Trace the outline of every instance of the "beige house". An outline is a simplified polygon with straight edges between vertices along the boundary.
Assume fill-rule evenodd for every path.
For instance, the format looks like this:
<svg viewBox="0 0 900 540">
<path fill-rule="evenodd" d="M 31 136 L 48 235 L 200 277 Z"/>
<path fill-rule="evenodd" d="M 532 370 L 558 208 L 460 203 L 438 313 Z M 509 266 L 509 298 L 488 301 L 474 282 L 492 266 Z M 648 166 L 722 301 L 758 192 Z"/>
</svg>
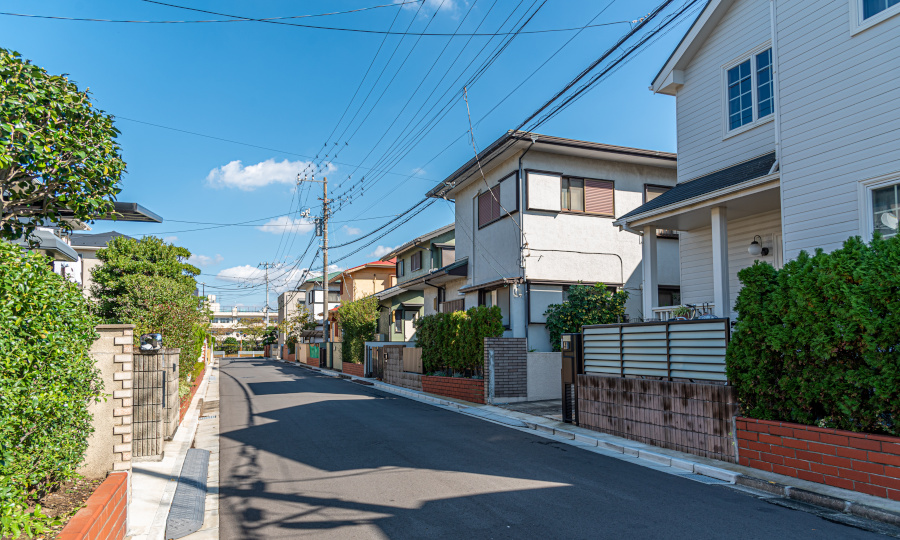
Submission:
<svg viewBox="0 0 900 540">
<path fill-rule="evenodd" d="M 131 238 L 115 231 L 105 233 L 72 233 L 69 237 L 69 242 L 79 257 L 78 261 L 69 265 L 73 273 L 71 279 L 81 284 L 84 295 L 89 297 L 91 287 L 93 283 L 91 275 L 92 270 L 101 265 L 102 261 L 97 258 L 97 252 L 106 247 L 115 238 L 120 237 Z"/>
</svg>

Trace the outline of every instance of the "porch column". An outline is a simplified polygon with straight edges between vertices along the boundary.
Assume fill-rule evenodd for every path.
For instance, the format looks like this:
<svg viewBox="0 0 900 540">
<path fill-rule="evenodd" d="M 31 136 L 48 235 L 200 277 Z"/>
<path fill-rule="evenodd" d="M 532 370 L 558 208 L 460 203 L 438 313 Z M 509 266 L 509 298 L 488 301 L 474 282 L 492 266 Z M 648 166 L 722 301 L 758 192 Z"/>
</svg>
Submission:
<svg viewBox="0 0 900 540">
<path fill-rule="evenodd" d="M 719 316 L 724 317 L 730 316 L 731 310 L 729 287 L 728 249 L 727 234 L 727 216 L 725 207 L 715 207 L 711 209 L 712 243 L 714 306 L 714 313 Z"/>
<path fill-rule="evenodd" d="M 657 240 L 656 227 L 652 226 L 645 226 L 643 230 L 642 245 L 642 312 L 644 320 L 649 320 L 654 317 L 653 308 L 658 306 L 657 246 Z"/>
</svg>

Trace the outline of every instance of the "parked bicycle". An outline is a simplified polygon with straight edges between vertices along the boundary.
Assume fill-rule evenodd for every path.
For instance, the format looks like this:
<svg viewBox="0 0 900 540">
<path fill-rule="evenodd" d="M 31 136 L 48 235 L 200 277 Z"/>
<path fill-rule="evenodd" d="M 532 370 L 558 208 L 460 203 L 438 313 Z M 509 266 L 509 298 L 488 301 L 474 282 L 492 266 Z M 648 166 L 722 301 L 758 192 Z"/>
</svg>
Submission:
<svg viewBox="0 0 900 540">
<path fill-rule="evenodd" d="M 674 310 L 672 312 L 674 320 L 696 320 L 713 319 L 717 318 L 710 310 L 710 303 L 704 301 L 702 308 L 695 304 L 685 304 Z"/>
</svg>

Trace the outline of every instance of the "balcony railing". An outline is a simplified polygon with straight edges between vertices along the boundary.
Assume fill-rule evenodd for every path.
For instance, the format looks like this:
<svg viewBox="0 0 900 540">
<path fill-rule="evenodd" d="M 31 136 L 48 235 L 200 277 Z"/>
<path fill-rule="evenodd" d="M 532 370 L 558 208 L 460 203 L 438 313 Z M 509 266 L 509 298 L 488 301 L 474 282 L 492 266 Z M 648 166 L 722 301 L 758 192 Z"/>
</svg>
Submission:
<svg viewBox="0 0 900 540">
<path fill-rule="evenodd" d="M 730 325 L 729 318 L 716 319 L 615 324 L 585 326 L 583 331 L 584 373 L 628 377 L 650 377 L 657 378 L 726 381 L 725 364 L 725 353 L 729 339 Z"/>
<path fill-rule="evenodd" d="M 465 303 L 464 299 L 451 300 L 453 301 L 441 302 L 439 305 L 439 311 L 442 313 L 450 313 L 458 311 L 465 311 Z"/>
<path fill-rule="evenodd" d="M 675 318 L 672 312 L 677 309 L 684 306 L 677 305 L 675 306 L 671 306 L 657 307 L 652 309 L 654 320 L 663 321 L 673 320 Z M 697 306 L 694 310 L 697 316 L 702 315 L 704 312 L 715 313 L 714 309 L 715 305 L 712 303 L 705 303 Z"/>
</svg>

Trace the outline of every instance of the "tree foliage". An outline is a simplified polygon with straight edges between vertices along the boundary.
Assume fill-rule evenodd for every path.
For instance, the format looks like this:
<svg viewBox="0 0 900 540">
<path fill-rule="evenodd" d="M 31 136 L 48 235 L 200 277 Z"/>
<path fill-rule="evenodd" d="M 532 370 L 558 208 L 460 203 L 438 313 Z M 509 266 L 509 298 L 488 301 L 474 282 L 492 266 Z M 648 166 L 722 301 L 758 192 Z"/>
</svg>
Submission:
<svg viewBox="0 0 900 540">
<path fill-rule="evenodd" d="M 191 255 L 187 249 L 169 244 L 156 237 L 146 237 L 140 240 L 118 236 L 96 254 L 103 264 L 92 270 L 92 294 L 97 300 L 97 314 L 109 322 L 134 324 L 136 337 L 143 333 L 158 332 L 162 334 L 165 347 L 180 348 L 180 372 L 184 378 L 192 372 L 201 352 L 209 323 L 209 311 L 196 295 L 196 277 L 200 270 L 184 261 Z"/>
<path fill-rule="evenodd" d="M 115 139 L 119 132 L 113 125 L 113 118 L 91 105 L 89 92 L 82 91 L 65 76 L 50 75 L 43 69 L 21 58 L 19 53 L 0 48 L 0 236 L 12 240 L 31 233 L 39 221 L 70 230 L 69 218 L 87 221 L 113 212 L 113 199 L 120 191 L 118 185 L 126 166 Z"/>
<path fill-rule="evenodd" d="M 225 353 L 227 355 L 234 355 L 238 353 L 240 349 L 240 345 L 238 341 L 235 337 L 227 337 L 222 344 L 221 348 Z"/>
<path fill-rule="evenodd" d="M 286 341 L 292 341 L 296 344 L 302 331 L 307 330 L 315 329 L 317 325 L 306 306 L 303 302 L 298 301 L 296 306 L 297 310 L 291 315 L 287 317 L 278 323 L 278 330 L 286 335 Z"/>
<path fill-rule="evenodd" d="M 98 399 L 103 386 L 88 350 L 96 338 L 95 327 L 99 321 L 92 315 L 88 303 L 77 286 L 55 274 L 44 256 L 24 252 L 17 246 L 0 240 L 0 532 L 2 538 L 18 538 L 22 526 L 29 534 L 41 529 L 44 521 L 38 512 L 27 514 L 27 502 L 74 476 L 76 468 L 83 460 L 89 434 L 93 431 L 88 405 Z"/>
<path fill-rule="evenodd" d="M 365 342 L 372 340 L 377 330 L 379 314 L 379 302 L 373 295 L 344 303 L 337 309 L 337 318 L 340 325 L 343 338 L 342 353 L 342 360 L 354 363 L 363 363 L 365 354 L 364 347 Z"/>
<path fill-rule="evenodd" d="M 743 285 L 736 303 L 738 318 L 727 352 L 727 374 L 736 389 L 744 414 L 756 418 L 788 421 L 860 432 L 882 432 L 900 436 L 900 262 L 900 237 L 885 239 L 877 237 L 868 245 L 857 237 L 847 240 L 841 249 L 826 254 L 820 249 L 813 255 L 803 252 L 779 271 L 762 262 L 738 272 Z"/>
<path fill-rule="evenodd" d="M 481 374 L 484 362 L 484 337 L 499 337 L 503 335 L 502 314 L 500 308 L 496 306 L 491 307 L 479 306 L 468 310 L 449 313 L 438 313 L 423 317 L 415 321 L 416 333 L 416 343 L 422 350 L 423 366 L 426 372 L 445 370 L 468 375 Z"/>
<path fill-rule="evenodd" d="M 608 324 L 621 322 L 625 314 L 625 304 L 628 298 L 628 292 L 623 290 L 611 292 L 604 284 L 599 283 L 592 286 L 584 285 L 576 285 L 569 288 L 567 300 L 561 304 L 550 305 L 544 314 L 546 318 L 546 325 L 550 334 L 551 344 L 554 351 L 559 351 L 561 337 L 563 333 L 581 332 L 582 326 L 594 324 Z"/>
</svg>

